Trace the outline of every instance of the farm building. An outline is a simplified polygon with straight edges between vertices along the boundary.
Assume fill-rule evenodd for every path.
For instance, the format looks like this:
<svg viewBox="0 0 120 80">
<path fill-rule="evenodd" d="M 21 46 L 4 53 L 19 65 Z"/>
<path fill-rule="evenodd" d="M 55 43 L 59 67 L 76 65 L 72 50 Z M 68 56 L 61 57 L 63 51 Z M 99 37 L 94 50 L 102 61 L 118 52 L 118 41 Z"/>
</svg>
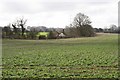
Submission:
<svg viewBox="0 0 120 80">
<path fill-rule="evenodd" d="M 36 39 L 49 39 L 47 38 L 51 39 L 64 38 L 67 36 L 62 32 L 54 31 L 50 31 L 52 32 L 38 32 L 36 36 Z"/>
<path fill-rule="evenodd" d="M 60 38 L 64 38 L 66 35 L 64 33 L 60 33 L 59 36 Z"/>
</svg>

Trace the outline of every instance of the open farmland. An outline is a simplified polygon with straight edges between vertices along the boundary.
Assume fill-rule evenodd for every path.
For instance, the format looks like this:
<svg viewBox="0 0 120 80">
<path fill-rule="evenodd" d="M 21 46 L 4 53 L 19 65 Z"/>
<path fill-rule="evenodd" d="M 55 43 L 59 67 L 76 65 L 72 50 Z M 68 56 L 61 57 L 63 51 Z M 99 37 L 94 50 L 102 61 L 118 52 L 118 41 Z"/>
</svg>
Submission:
<svg viewBox="0 0 120 80">
<path fill-rule="evenodd" d="M 95 37 L 77 38 L 64 39 L 44 40 L 3 40 L 3 57 L 2 55 L 3 60 L 2 65 L 3 63 L 3 70 L 2 74 L 4 78 L 27 78 L 31 77 L 36 78 L 51 78 L 49 77 L 56 78 L 60 78 L 58 77 L 65 78 L 117 78 L 118 76 L 118 35 L 116 34 L 99 34 Z"/>
</svg>

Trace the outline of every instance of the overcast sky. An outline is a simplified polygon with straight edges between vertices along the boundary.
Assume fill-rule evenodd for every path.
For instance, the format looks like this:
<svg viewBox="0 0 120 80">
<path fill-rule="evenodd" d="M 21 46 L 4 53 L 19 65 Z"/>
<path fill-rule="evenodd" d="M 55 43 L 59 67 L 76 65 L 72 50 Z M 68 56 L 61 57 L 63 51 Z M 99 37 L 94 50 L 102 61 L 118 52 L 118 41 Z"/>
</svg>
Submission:
<svg viewBox="0 0 120 80">
<path fill-rule="evenodd" d="M 27 25 L 32 26 L 38 26 L 55 27 L 61 27 L 63 28 L 71 23 L 72 23 L 73 19 L 74 18 L 76 14 L 80 12 L 85 14 L 85 15 L 89 16 L 92 22 L 92 26 L 95 28 L 96 27 L 100 28 L 104 28 L 106 26 L 110 26 L 108 25 L 113 24 L 118 25 L 118 1 L 120 0 L 0 0 L 0 26 L 3 26 L 8 25 L 8 24 L 13 22 L 17 19 L 21 17 L 23 17 L 28 20 L 27 23 Z"/>
</svg>

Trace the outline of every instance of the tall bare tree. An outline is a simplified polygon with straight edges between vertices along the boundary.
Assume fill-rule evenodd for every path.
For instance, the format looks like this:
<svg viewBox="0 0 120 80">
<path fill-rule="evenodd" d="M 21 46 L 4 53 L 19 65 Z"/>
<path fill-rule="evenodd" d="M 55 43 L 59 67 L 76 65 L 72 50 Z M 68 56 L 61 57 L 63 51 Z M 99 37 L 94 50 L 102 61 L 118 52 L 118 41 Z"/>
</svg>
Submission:
<svg viewBox="0 0 120 80">
<path fill-rule="evenodd" d="M 91 23 L 91 22 L 88 16 L 85 15 L 81 13 L 79 13 L 75 16 L 73 24 L 75 28 L 76 27 L 81 27 L 85 25 L 90 25 Z"/>
<path fill-rule="evenodd" d="M 21 26 L 22 33 L 22 37 L 24 35 L 26 22 L 27 22 L 27 19 L 21 18 L 20 17 L 17 21 L 17 24 L 20 28 Z"/>
<path fill-rule="evenodd" d="M 84 36 L 88 35 L 88 31 L 90 33 L 95 33 L 90 31 L 93 31 L 93 29 L 91 25 L 90 26 L 91 23 L 90 18 L 88 16 L 81 13 L 78 13 L 75 17 L 73 23 L 73 27 L 77 28 L 76 29 L 76 32 L 79 38 L 80 36 Z M 89 33 L 89 36 L 94 35 L 92 34 L 90 35 Z M 91 28 L 88 28 L 89 27 Z M 85 30 L 87 31 L 84 31 Z M 85 35 L 83 35 L 83 34 L 84 34 Z"/>
</svg>

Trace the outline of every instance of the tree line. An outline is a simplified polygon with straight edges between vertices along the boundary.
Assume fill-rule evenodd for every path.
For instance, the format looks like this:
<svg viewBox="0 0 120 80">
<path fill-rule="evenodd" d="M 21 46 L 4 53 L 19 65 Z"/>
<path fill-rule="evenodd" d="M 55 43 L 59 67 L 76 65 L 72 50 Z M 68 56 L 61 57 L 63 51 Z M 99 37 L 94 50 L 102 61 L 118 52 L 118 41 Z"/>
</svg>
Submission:
<svg viewBox="0 0 120 80">
<path fill-rule="evenodd" d="M 118 27 L 115 25 L 114 24 L 110 25 L 107 29 L 107 27 L 103 29 L 101 28 L 94 28 L 94 31 L 97 32 L 110 33 L 120 33 L 120 26 Z"/>
<path fill-rule="evenodd" d="M 82 13 L 78 13 L 74 18 L 73 22 L 69 25 L 64 28 L 49 28 L 43 27 L 45 26 L 34 28 L 36 27 L 31 27 L 26 25 L 27 19 L 21 18 L 20 18 L 13 23 L 10 24 L 6 26 L 5 25 L 3 29 L 2 27 L 2 38 L 20 39 L 36 39 L 36 35 L 40 37 L 38 38 L 47 38 L 43 35 L 38 35 L 39 32 L 49 32 L 49 35 L 46 35 L 49 37 L 46 37 L 50 39 L 59 38 L 71 38 L 75 37 L 73 38 L 80 37 L 90 37 L 95 36 L 95 33 L 98 32 L 105 32 L 118 33 L 120 28 L 119 29 L 114 25 L 111 26 L 110 29 L 94 28 L 92 27 L 91 23 L 92 23 L 89 17 L 86 15 Z M 30 28 L 29 30 L 26 28 L 25 28 L 26 26 Z"/>
</svg>

